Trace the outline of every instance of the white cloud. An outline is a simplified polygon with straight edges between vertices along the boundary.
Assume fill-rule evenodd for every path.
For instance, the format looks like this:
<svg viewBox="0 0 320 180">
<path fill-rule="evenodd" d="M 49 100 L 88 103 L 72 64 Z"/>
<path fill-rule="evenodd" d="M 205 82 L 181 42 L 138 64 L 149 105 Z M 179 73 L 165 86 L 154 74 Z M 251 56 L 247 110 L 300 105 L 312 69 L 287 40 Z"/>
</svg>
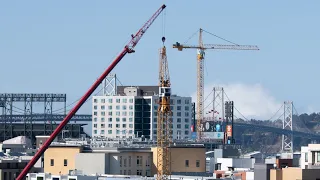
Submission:
<svg viewBox="0 0 320 180">
<path fill-rule="evenodd" d="M 243 118 L 241 114 L 247 118 L 249 119 L 254 118 L 252 119 L 266 120 L 270 118 L 278 111 L 282 104 L 282 101 L 276 100 L 273 96 L 268 93 L 268 91 L 259 84 L 252 84 L 232 83 L 226 84 L 213 83 L 205 85 L 204 96 L 205 99 L 208 96 L 214 87 L 223 87 L 226 94 L 230 99 L 230 100 L 234 101 L 234 106 L 242 113 L 240 114 L 235 110 L 234 115 L 239 118 Z M 206 107 L 212 102 L 213 96 L 209 97 L 204 103 L 204 107 Z M 206 117 L 206 112 L 212 109 L 212 104 L 203 112 Z M 282 113 L 281 109 L 276 116 L 272 119 L 277 119 Z M 193 101 L 197 102 L 196 101 L 196 92 L 192 94 Z M 225 95 L 224 98 L 226 102 L 228 99 Z"/>
</svg>

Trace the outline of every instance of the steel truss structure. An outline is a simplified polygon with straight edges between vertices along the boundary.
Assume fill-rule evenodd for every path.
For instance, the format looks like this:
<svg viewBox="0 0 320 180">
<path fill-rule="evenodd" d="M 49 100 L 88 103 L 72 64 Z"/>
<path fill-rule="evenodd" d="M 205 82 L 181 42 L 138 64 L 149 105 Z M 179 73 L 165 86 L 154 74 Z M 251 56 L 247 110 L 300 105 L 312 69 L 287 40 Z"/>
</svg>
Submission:
<svg viewBox="0 0 320 180">
<path fill-rule="evenodd" d="M 116 74 L 109 74 L 103 81 L 103 95 L 106 96 L 112 96 L 117 95 L 117 79 Z"/>
<path fill-rule="evenodd" d="M 283 125 L 283 129 L 293 131 L 292 121 L 293 109 L 293 102 L 291 101 L 285 101 L 284 104 L 284 112 Z M 293 152 L 293 138 L 292 134 L 290 135 L 282 135 L 282 151 L 285 152 Z"/>
<path fill-rule="evenodd" d="M 0 110 L 2 123 L 1 127 L 0 136 L 5 140 L 14 137 L 13 129 L 14 123 L 15 114 L 20 113 L 18 116 L 24 116 L 23 122 L 24 126 L 24 130 L 19 134 L 27 137 L 31 139 L 34 137 L 33 130 L 35 113 L 33 111 L 34 107 L 34 103 L 42 103 L 44 108 L 42 113 L 44 121 L 43 122 L 43 135 L 50 135 L 53 130 L 52 123 L 54 119 L 51 119 L 53 114 L 53 105 L 57 103 L 64 103 L 63 113 L 66 114 L 66 94 L 29 94 L 23 93 L 25 94 L 2 93 L 0 96 Z M 17 105 L 19 108 L 19 104 L 23 104 L 23 109 L 17 108 Z"/>
</svg>

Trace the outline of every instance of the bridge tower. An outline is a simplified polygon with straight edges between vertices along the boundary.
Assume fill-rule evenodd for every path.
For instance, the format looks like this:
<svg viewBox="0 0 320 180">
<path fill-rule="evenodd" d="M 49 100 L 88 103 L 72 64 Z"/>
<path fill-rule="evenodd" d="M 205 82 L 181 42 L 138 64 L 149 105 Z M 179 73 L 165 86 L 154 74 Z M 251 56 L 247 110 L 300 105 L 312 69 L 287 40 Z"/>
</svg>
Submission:
<svg viewBox="0 0 320 180">
<path fill-rule="evenodd" d="M 292 123 L 293 107 L 293 102 L 291 101 L 285 101 L 284 104 L 284 112 L 283 125 L 283 129 L 289 130 L 292 131 L 293 129 Z M 286 152 L 291 153 L 293 152 L 293 138 L 292 134 L 288 135 L 282 135 L 282 152 Z"/>
<path fill-rule="evenodd" d="M 109 74 L 103 81 L 103 96 L 112 96 L 117 95 L 117 79 L 116 74 Z"/>
<path fill-rule="evenodd" d="M 222 87 L 214 87 L 213 90 L 213 100 L 212 107 L 213 105 L 211 112 L 208 113 L 212 113 L 212 115 L 213 121 L 220 122 L 222 123 L 225 118 L 224 100 L 224 88 Z"/>
</svg>

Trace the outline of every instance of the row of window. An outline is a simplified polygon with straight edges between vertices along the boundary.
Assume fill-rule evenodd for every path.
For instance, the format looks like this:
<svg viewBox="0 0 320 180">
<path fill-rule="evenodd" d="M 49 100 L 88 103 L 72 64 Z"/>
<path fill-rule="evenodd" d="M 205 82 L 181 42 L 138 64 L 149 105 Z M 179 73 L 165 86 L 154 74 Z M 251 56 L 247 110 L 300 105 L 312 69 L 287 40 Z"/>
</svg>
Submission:
<svg viewBox="0 0 320 180">
<path fill-rule="evenodd" d="M 106 128 L 105 124 L 100 124 L 101 129 L 102 128 Z M 122 129 L 123 128 L 127 128 L 127 124 L 122 124 Z M 121 126 L 120 124 L 116 124 L 115 126 L 116 128 L 120 128 Z M 113 127 L 113 124 L 107 124 L 109 125 L 106 127 L 111 128 Z M 95 128 L 98 128 L 98 124 L 93 124 L 94 129 Z M 133 128 L 133 124 L 128 124 L 129 129 L 130 128 Z"/>
<path fill-rule="evenodd" d="M 130 173 L 132 172 L 131 169 L 125 170 L 127 169 L 123 170 L 120 170 L 120 175 L 134 175 Z M 143 170 L 136 170 L 136 175 L 141 176 L 143 175 Z M 150 177 L 151 173 L 151 171 L 150 170 L 146 170 L 145 176 Z"/>
<path fill-rule="evenodd" d="M 176 112 L 176 116 L 179 117 L 183 116 L 182 115 L 182 113 L 180 112 Z M 184 113 L 185 117 L 189 117 L 190 115 L 190 113 L 188 112 L 186 112 Z M 158 115 L 157 112 L 154 112 L 154 116 L 157 116 Z M 174 114 L 174 112 L 172 113 Z M 174 116 L 175 115 L 173 115 L 173 116 Z"/>
<path fill-rule="evenodd" d="M 121 134 L 119 133 L 124 134 L 133 134 L 133 130 L 118 130 L 117 128 L 116 133 L 117 134 Z M 101 135 L 105 134 L 106 131 L 104 130 L 100 130 L 100 134 L 103 134 Z M 93 132 L 95 135 L 98 134 L 98 130 L 94 129 L 96 130 L 93 130 Z M 114 132 L 111 130 L 107 130 L 108 134 L 112 134 Z"/>
<path fill-rule="evenodd" d="M 185 130 L 184 133 L 184 135 L 189 135 L 190 131 L 189 130 Z M 183 131 L 177 130 L 177 135 L 180 136 L 178 135 L 183 135 L 182 132 Z M 156 135 L 157 134 L 157 130 L 153 130 L 153 134 Z M 171 131 L 171 134 L 173 134 L 173 131 Z"/>
<path fill-rule="evenodd" d="M 181 129 L 182 125 L 180 124 L 176 124 L 176 127 L 177 129 Z M 185 124 L 184 127 L 185 129 L 189 129 L 189 124 Z M 157 128 L 157 124 L 153 124 L 153 127 L 156 128 Z M 172 127 L 170 128 L 173 128 L 173 124 L 169 125 Z"/>
<path fill-rule="evenodd" d="M 133 110 L 133 105 L 128 105 L 130 106 L 124 105 L 123 104 L 121 109 L 120 107 L 121 107 L 120 105 L 116 105 L 115 108 L 117 110 L 121 110 L 119 109 L 125 110 L 130 109 L 128 110 Z M 106 107 L 105 105 L 101 105 L 99 109 L 97 105 L 94 105 L 93 108 L 95 110 L 99 110 L 97 109 L 102 110 L 106 110 Z M 112 110 L 113 108 L 112 104 L 111 106 L 110 104 L 108 107 L 107 105 L 108 109 L 108 110 Z"/>
<path fill-rule="evenodd" d="M 50 159 L 50 166 L 54 166 L 55 165 L 54 160 L 55 159 Z M 64 166 L 68 166 L 68 160 L 66 159 L 64 159 L 63 164 Z"/>
<path fill-rule="evenodd" d="M 119 163 L 120 167 L 131 167 L 131 161 L 132 159 L 130 155 L 128 158 L 121 156 L 119 156 Z M 141 167 L 143 163 L 143 156 L 137 156 L 136 161 L 136 163 L 137 167 Z M 150 165 L 150 156 L 148 156 L 147 160 L 146 158 L 146 164 L 145 164 L 148 168 Z M 128 160 L 128 164 L 127 162 Z"/>
<path fill-rule="evenodd" d="M 121 120 L 122 118 L 122 122 L 127 122 L 127 118 L 129 122 L 133 122 L 133 118 L 131 116 L 130 118 L 122 117 Z M 113 122 L 113 119 L 115 119 L 116 122 L 120 122 L 120 118 L 116 117 L 118 118 L 111 118 L 112 117 L 108 118 L 108 122 Z M 105 122 L 105 118 L 103 117 L 101 117 L 100 120 L 102 123 Z M 93 118 L 95 123 L 96 122 L 98 121 L 98 118 L 96 117 Z"/>
<path fill-rule="evenodd" d="M 185 167 L 189 167 L 189 160 L 185 160 Z M 196 167 L 200 167 L 200 160 L 196 160 Z"/>
<path fill-rule="evenodd" d="M 176 109 L 177 111 L 181 111 L 182 110 L 182 106 L 177 106 Z M 189 111 L 190 109 L 190 107 L 189 106 L 185 106 L 184 109 L 185 111 Z M 170 106 L 170 108 L 173 112 L 174 109 L 175 111 L 174 106 Z M 158 110 L 158 106 L 154 106 L 154 110 Z"/>
<path fill-rule="evenodd" d="M 181 118 L 177 118 L 176 121 L 177 123 L 181 123 L 181 121 L 182 123 Z M 185 123 L 189 123 L 190 122 L 188 118 L 185 118 L 184 121 Z M 156 123 L 157 122 L 157 118 L 154 118 L 154 122 Z M 171 119 L 170 117 L 170 121 L 173 122 L 174 122 L 172 117 Z"/>
<path fill-rule="evenodd" d="M 133 113 L 134 115 L 133 111 L 128 111 L 130 112 L 124 111 L 123 110 L 121 114 L 120 111 L 116 111 L 115 114 L 117 116 L 121 116 L 119 115 L 125 116 L 129 115 L 129 116 L 133 117 Z M 106 112 L 102 111 L 100 113 L 101 116 L 106 116 Z M 109 115 L 107 116 L 112 116 L 113 114 L 112 110 L 111 112 L 110 110 L 107 114 Z M 98 115 L 98 112 L 96 111 L 94 111 L 93 115 L 96 116 Z"/>
<path fill-rule="evenodd" d="M 107 102 L 106 99 L 100 99 L 100 103 L 104 103 L 108 102 L 109 103 L 113 103 L 113 99 L 107 99 Z M 124 98 L 122 100 L 122 103 L 128 103 L 126 102 L 133 103 L 134 102 L 132 98 L 128 99 Z M 116 99 L 115 100 L 116 103 L 120 103 L 121 101 L 121 100 L 122 99 L 118 98 Z M 94 99 L 94 103 L 98 103 L 98 99 Z"/>
<path fill-rule="evenodd" d="M 177 99 L 176 102 L 176 103 L 175 102 L 175 100 L 174 99 L 170 99 L 170 104 L 174 104 L 182 104 L 182 100 L 181 99 Z M 192 102 L 188 99 L 185 99 L 184 102 L 184 104 L 189 104 Z M 154 103 L 157 104 L 158 103 L 158 99 L 155 99 Z"/>
</svg>

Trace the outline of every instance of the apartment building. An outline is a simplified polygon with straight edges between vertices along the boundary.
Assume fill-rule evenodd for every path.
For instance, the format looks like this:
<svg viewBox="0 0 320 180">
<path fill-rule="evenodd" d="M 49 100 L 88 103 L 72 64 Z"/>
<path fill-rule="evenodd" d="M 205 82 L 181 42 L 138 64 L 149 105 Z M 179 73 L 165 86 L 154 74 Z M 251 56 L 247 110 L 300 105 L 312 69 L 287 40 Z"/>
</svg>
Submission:
<svg viewBox="0 0 320 180">
<path fill-rule="evenodd" d="M 65 175 L 76 169 L 86 175 L 93 174 L 114 174 L 127 175 L 150 176 L 155 176 L 157 169 L 157 148 L 153 146 L 145 147 L 147 146 L 141 146 L 125 145 L 119 144 L 115 146 L 102 146 L 98 147 L 94 146 L 69 144 L 63 144 L 53 143 L 46 151 L 44 155 L 45 162 L 44 167 L 44 172 L 53 174 L 54 175 Z M 205 147 L 200 145 L 182 145 L 178 146 L 174 146 L 170 148 L 171 172 L 176 173 L 205 173 Z"/>
<path fill-rule="evenodd" d="M 159 86 L 142 86 L 136 87 L 122 86 L 118 86 L 116 96 L 94 96 L 92 102 L 92 112 L 93 116 L 92 123 L 92 137 L 123 138 L 144 137 L 152 140 L 156 140 L 157 130 L 157 122 L 158 96 Z M 191 97 L 183 97 L 175 95 L 171 95 L 171 109 L 173 113 L 172 120 L 172 135 L 173 139 L 187 139 L 191 138 L 192 112 L 192 101 Z"/>
<path fill-rule="evenodd" d="M 302 146 L 301 149 L 301 155 L 300 164 L 302 169 L 320 169 L 320 144 L 308 144 L 308 146 Z"/>
</svg>

